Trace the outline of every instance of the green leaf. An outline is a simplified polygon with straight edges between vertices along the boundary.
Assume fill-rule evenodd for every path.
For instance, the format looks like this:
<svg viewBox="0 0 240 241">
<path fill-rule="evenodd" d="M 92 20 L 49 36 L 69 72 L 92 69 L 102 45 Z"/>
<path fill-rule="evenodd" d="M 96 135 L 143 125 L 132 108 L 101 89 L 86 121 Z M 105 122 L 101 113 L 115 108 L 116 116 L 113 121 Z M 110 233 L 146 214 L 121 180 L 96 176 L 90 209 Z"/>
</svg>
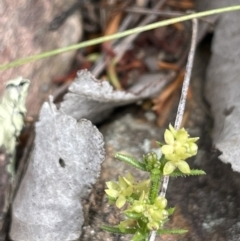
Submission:
<svg viewBox="0 0 240 241">
<path fill-rule="evenodd" d="M 127 211 L 125 212 L 124 212 L 127 217 L 132 219 L 136 219 L 136 220 L 142 217 L 142 213 L 132 212 Z"/>
<path fill-rule="evenodd" d="M 188 230 L 182 229 L 159 229 L 158 231 L 157 229 L 157 233 L 158 235 L 169 234 L 184 234 L 188 232 Z"/>
<path fill-rule="evenodd" d="M 145 241 L 146 239 L 147 234 L 142 234 L 144 233 L 137 232 L 133 237 L 131 240 L 132 241 Z"/>
<path fill-rule="evenodd" d="M 161 167 L 160 169 L 163 173 L 163 169 L 166 163 L 168 162 L 164 155 L 162 155 L 160 159 Z"/>
<path fill-rule="evenodd" d="M 108 196 L 107 195 L 108 200 L 112 203 L 115 203 L 116 202 L 116 198 L 115 198 Z"/>
<path fill-rule="evenodd" d="M 126 234 L 135 234 L 136 230 L 137 229 L 129 229 L 131 228 L 127 229 L 129 228 L 122 230 L 124 229 L 119 230 L 121 229 L 117 226 L 114 226 L 102 225 L 101 228 L 106 231 L 111 233 Z"/>
<path fill-rule="evenodd" d="M 173 170 L 175 171 L 171 173 L 170 176 L 173 177 L 177 177 L 181 176 L 182 177 L 189 176 L 204 175 L 206 174 L 203 170 L 193 169 L 189 171 L 191 172 L 189 173 L 183 173 L 178 170 Z"/>
<path fill-rule="evenodd" d="M 143 171 L 147 171 L 144 163 L 140 162 L 132 157 L 124 154 L 118 153 L 115 155 L 115 159 L 116 157 L 117 159 L 126 163 L 134 167 Z"/>
<path fill-rule="evenodd" d="M 164 144 L 158 141 L 156 141 L 156 144 L 160 146 L 161 148 Z"/>
<path fill-rule="evenodd" d="M 168 209 L 167 210 L 169 215 L 172 215 L 174 213 L 175 209 L 175 207 L 173 207 Z"/>
</svg>

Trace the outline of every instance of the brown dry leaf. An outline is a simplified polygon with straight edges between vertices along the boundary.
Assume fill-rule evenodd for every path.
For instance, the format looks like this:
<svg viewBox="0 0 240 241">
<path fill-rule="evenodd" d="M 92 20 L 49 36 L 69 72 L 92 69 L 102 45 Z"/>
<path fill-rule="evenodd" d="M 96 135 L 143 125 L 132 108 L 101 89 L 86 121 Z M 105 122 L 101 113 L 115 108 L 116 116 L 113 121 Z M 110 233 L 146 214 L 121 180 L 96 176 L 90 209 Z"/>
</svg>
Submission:
<svg viewBox="0 0 240 241">
<path fill-rule="evenodd" d="M 162 69 L 172 70 L 179 71 L 180 69 L 180 67 L 176 64 L 166 62 L 162 61 L 161 60 L 158 64 L 159 68 Z"/>
<path fill-rule="evenodd" d="M 119 24 L 122 16 L 122 12 L 117 12 L 116 14 L 112 16 L 112 18 L 109 22 L 105 30 L 104 36 L 110 35 L 116 33 L 118 30 Z"/>
<path fill-rule="evenodd" d="M 179 31 L 183 31 L 184 30 L 184 26 L 183 23 L 175 23 L 174 25 L 173 23 L 173 27 L 174 27 Z"/>
<path fill-rule="evenodd" d="M 194 4 L 193 1 L 189 0 L 180 0 L 182 1 L 176 0 L 169 0 L 168 2 L 167 0 L 167 5 L 170 5 L 168 6 L 184 9 L 192 9 L 194 8 Z"/>
<path fill-rule="evenodd" d="M 116 33 L 118 30 L 119 26 L 122 16 L 122 12 L 118 12 L 114 15 L 113 15 L 107 26 L 105 30 L 104 36 L 110 35 Z M 117 90 L 122 90 L 122 88 L 119 82 L 118 77 L 116 71 L 114 60 L 111 60 L 107 65 L 107 71 L 109 79 L 109 80 L 115 88 Z M 109 41 L 102 44 L 104 50 L 112 57 L 114 57 L 114 52 L 112 48 L 112 41 Z"/>
<path fill-rule="evenodd" d="M 112 16 L 112 17 L 109 21 L 108 25 L 106 27 L 104 34 L 104 36 L 106 36 L 116 33 L 118 30 L 119 26 L 122 16 L 122 12 L 117 12 L 116 14 Z M 110 52 L 110 53 L 113 52 L 111 44 L 112 41 L 106 41 L 108 42 L 104 42 L 102 45 L 105 51 Z"/>
<path fill-rule="evenodd" d="M 153 101 L 154 105 L 152 109 L 159 113 L 162 111 L 163 107 L 164 104 L 173 93 L 178 89 L 180 85 L 183 81 L 185 72 L 183 71 L 181 71 L 173 83 L 170 84 L 157 98 L 153 99 Z"/>
<path fill-rule="evenodd" d="M 172 94 L 165 102 L 163 105 L 163 106 L 159 112 L 157 110 L 157 112 L 159 116 L 157 118 L 157 123 L 159 127 L 163 127 L 166 123 L 173 106 L 177 101 L 177 96 Z M 181 127 L 183 127 L 186 125 L 191 109 L 191 101 L 193 97 L 192 90 L 190 86 L 188 91 L 187 98 L 187 107 L 184 113 L 182 122 Z"/>
<path fill-rule="evenodd" d="M 175 95 L 172 95 L 165 103 L 160 113 L 157 114 L 159 114 L 157 118 L 157 123 L 159 127 L 163 127 L 165 124 L 170 113 L 172 109 L 172 107 L 175 101 L 176 97 Z"/>
</svg>

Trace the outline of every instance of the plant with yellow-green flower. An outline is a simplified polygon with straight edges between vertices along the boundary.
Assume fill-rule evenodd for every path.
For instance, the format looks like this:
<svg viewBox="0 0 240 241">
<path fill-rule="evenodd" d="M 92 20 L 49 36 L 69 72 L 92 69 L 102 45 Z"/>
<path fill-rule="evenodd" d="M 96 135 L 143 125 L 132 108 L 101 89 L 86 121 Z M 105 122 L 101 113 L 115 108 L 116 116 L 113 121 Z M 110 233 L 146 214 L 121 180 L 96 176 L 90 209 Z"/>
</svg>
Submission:
<svg viewBox="0 0 240 241">
<path fill-rule="evenodd" d="M 186 159 L 193 156 L 197 154 L 198 147 L 196 143 L 195 143 L 199 138 L 197 137 L 193 138 L 189 138 L 189 134 L 187 132 L 183 127 L 179 130 L 175 130 L 171 124 L 169 126 L 169 130 L 167 129 L 164 134 L 164 137 L 166 144 L 161 147 L 162 154 L 164 155 L 168 162 L 166 163 L 164 167 L 163 172 L 164 175 L 168 175 L 170 174 L 177 168 L 183 173 L 187 174 L 190 173 L 190 168 L 187 162 L 186 163 Z"/>
<path fill-rule="evenodd" d="M 165 176 L 174 176 L 199 175 L 206 174 L 200 170 L 191 170 L 186 160 L 191 157 L 197 154 L 198 147 L 196 142 L 199 138 L 190 138 L 188 132 L 183 128 L 179 130 L 174 129 L 172 125 L 169 125 L 169 129 L 165 131 L 164 136 L 165 144 L 160 144 L 161 156 L 159 157 L 156 153 L 152 152 L 147 153 L 143 158 L 142 162 L 137 160 L 130 156 L 118 153 L 115 157 L 119 160 L 124 162 L 138 169 L 149 173 L 149 179 L 137 182 L 129 172 L 126 176 L 119 176 L 118 181 L 114 181 L 106 182 L 107 189 L 105 191 L 111 203 L 115 203 L 116 207 L 122 210 L 125 215 L 125 220 L 121 221 L 119 225 L 112 227 L 105 224 L 102 228 L 107 231 L 115 233 L 128 234 L 133 234 L 132 241 L 149 241 L 150 233 L 155 232 L 159 235 L 162 234 L 181 234 L 188 231 L 181 229 L 168 229 L 164 228 L 164 224 L 169 220 L 169 216 L 173 214 L 175 208 L 167 208 L 167 200 L 165 197 L 159 196 L 159 191 L 161 182 Z"/>
<path fill-rule="evenodd" d="M 108 196 L 110 201 L 115 201 L 118 208 L 122 208 L 125 204 L 128 198 L 129 199 L 132 195 L 139 196 L 143 191 L 147 192 L 150 180 L 145 180 L 139 183 L 135 182 L 134 178 L 133 177 L 129 172 L 125 177 L 123 176 L 119 176 L 118 181 L 119 182 L 114 181 L 106 182 L 108 189 L 105 190 Z"/>
</svg>

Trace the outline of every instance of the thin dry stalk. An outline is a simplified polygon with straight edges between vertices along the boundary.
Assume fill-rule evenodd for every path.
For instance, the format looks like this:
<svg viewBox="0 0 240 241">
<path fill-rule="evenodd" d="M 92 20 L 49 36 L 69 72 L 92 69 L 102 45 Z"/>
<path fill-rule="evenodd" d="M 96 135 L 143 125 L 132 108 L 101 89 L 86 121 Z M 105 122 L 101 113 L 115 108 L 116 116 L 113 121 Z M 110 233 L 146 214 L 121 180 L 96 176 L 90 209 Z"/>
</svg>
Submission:
<svg viewBox="0 0 240 241">
<path fill-rule="evenodd" d="M 179 103 L 178 108 L 176 119 L 174 125 L 175 129 L 179 129 L 181 127 L 181 123 L 183 118 L 186 102 L 187 95 L 191 76 L 194 59 L 197 41 L 198 20 L 193 18 L 192 23 L 193 21 L 192 30 L 192 36 L 190 49 L 187 62 L 186 68 L 186 72 L 183 83 L 181 95 Z M 158 196 L 165 197 L 166 193 L 168 185 L 169 180 L 169 176 L 163 176 L 162 180 L 161 181 L 161 186 L 160 195 Z M 149 237 L 149 241 L 154 241 L 156 236 L 156 231 L 152 231 L 150 236 Z"/>
</svg>

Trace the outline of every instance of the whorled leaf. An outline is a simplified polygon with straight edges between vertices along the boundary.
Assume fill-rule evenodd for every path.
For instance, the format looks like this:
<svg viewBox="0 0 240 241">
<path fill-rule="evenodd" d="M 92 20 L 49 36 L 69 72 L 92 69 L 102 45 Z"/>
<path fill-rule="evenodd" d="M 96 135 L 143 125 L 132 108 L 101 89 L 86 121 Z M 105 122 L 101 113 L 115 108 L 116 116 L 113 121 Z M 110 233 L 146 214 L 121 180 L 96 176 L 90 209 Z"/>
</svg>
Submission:
<svg viewBox="0 0 240 241">
<path fill-rule="evenodd" d="M 128 164 L 134 167 L 143 171 L 146 171 L 146 167 L 144 163 L 140 162 L 134 158 L 128 155 L 123 154 L 121 153 L 117 153 L 115 156 L 115 158 Z"/>
<path fill-rule="evenodd" d="M 159 229 L 157 232 L 158 235 L 171 234 L 179 235 L 180 234 L 184 234 L 188 232 L 188 230 L 182 229 Z"/>
<path fill-rule="evenodd" d="M 172 177 L 178 177 L 193 176 L 202 175 L 206 175 L 206 173 L 202 170 L 195 169 L 191 169 L 190 172 L 191 173 L 182 173 L 181 171 L 177 170 L 176 170 L 169 175 Z"/>
</svg>

